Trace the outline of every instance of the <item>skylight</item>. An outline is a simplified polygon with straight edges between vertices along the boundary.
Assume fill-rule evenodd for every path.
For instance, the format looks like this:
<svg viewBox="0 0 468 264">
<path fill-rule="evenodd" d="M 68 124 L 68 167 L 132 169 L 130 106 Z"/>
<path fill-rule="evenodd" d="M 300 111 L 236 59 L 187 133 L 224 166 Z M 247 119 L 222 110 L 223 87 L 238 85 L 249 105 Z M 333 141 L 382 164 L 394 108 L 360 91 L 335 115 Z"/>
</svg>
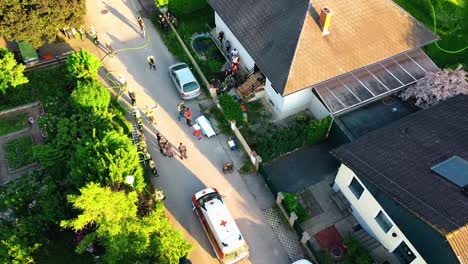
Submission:
<svg viewBox="0 0 468 264">
<path fill-rule="evenodd" d="M 460 187 L 464 187 L 464 186 L 468 185 L 468 161 L 465 160 L 457 156 L 454 156 L 432 167 L 431 166 L 431 170 L 435 172 L 444 178 L 455 184 Z"/>
</svg>

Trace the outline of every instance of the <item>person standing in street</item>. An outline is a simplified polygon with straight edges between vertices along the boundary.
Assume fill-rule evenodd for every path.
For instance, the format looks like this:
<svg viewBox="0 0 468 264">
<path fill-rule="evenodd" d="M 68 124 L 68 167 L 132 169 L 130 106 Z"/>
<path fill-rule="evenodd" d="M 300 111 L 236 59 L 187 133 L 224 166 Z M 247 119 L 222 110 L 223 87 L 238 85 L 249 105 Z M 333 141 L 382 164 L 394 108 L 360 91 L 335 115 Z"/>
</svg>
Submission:
<svg viewBox="0 0 468 264">
<path fill-rule="evenodd" d="M 192 115 L 190 109 L 187 107 L 185 111 L 185 116 L 184 114 L 186 121 L 187 125 L 190 126 L 191 126 L 192 120 Z"/>
<path fill-rule="evenodd" d="M 138 19 L 138 23 L 140 27 L 142 33 L 141 33 L 144 39 L 145 37 L 145 33 L 144 22 L 142 18 L 140 17 L 142 16 L 138 16 L 137 21 Z"/>
<path fill-rule="evenodd" d="M 224 36 L 224 32 L 222 31 L 220 31 L 218 35 L 218 39 L 220 43 L 221 47 L 225 46 L 223 44 Z"/>
<path fill-rule="evenodd" d="M 112 57 L 116 54 L 115 53 L 112 47 L 110 42 L 106 42 L 106 48 L 108 51 L 108 55 L 109 53 L 110 57 Z"/>
<path fill-rule="evenodd" d="M 168 141 L 165 145 L 165 147 L 166 155 L 170 158 L 174 157 L 174 153 L 172 147 L 172 146 Z"/>
<path fill-rule="evenodd" d="M 185 159 L 183 158 L 187 159 L 188 158 L 187 153 L 187 149 L 185 145 L 184 146 L 182 142 L 181 142 L 178 148 L 180 155 L 181 160 Z"/>
<path fill-rule="evenodd" d="M 178 121 L 179 121 L 183 118 L 185 117 L 185 106 L 183 101 L 179 102 L 177 106 L 178 116 Z"/>
<path fill-rule="evenodd" d="M 156 70 L 155 61 L 155 60 L 154 56 L 151 55 L 147 57 L 148 65 L 149 63 L 150 69 L 154 68 L 152 69 Z"/>
</svg>

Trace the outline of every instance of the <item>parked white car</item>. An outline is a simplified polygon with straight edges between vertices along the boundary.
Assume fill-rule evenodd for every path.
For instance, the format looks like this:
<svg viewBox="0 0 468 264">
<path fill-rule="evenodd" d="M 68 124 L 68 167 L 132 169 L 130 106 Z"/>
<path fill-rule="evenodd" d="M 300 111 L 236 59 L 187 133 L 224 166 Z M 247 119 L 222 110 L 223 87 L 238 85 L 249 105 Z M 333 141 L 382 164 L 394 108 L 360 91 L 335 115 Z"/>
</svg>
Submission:
<svg viewBox="0 0 468 264">
<path fill-rule="evenodd" d="M 169 67 L 169 74 L 180 95 L 183 100 L 193 99 L 199 96 L 201 92 L 200 86 L 195 77 L 186 63 L 177 63 Z"/>
</svg>

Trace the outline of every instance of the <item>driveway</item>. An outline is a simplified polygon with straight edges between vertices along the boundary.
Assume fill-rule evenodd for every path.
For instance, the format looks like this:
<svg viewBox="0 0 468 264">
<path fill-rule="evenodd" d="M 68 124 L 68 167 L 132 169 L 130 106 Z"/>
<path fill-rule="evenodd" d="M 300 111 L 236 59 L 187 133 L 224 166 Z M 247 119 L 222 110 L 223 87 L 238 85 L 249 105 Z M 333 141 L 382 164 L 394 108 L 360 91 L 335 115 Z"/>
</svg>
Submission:
<svg viewBox="0 0 468 264">
<path fill-rule="evenodd" d="M 269 164 L 265 166 L 265 170 L 269 176 L 273 184 L 277 189 L 278 191 L 285 192 L 295 193 L 323 180 L 328 176 L 336 174 L 339 164 L 333 156 L 329 152 L 332 148 L 331 144 L 326 141 L 322 143 L 306 147 L 274 160 Z"/>
<path fill-rule="evenodd" d="M 154 99 L 160 107 L 155 111 L 157 125 L 145 124 L 145 134 L 150 151 L 158 164 L 160 177 L 154 180 L 157 187 L 163 189 L 167 197 L 165 204 L 172 223 L 178 227 L 196 248 L 190 256 L 193 263 L 219 263 L 215 258 L 214 253 L 202 228 L 191 209 L 191 195 L 206 186 L 215 187 L 225 196 L 226 203 L 237 222 L 251 250 L 250 259 L 242 263 L 290 263 L 287 254 L 264 217 L 257 202 L 238 173 L 225 175 L 220 171 L 222 164 L 228 160 L 239 161 L 240 154 L 229 150 L 226 137 L 221 135 L 210 139 L 204 138 L 200 141 L 193 137 L 191 128 L 176 119 L 176 105 L 180 99 L 169 77 L 167 70 L 168 66 L 176 62 L 162 42 L 157 32 L 147 17 L 143 17 L 148 30 L 145 40 L 139 33 L 134 3 L 139 11 L 142 11 L 138 2 L 133 3 L 129 0 L 108 0 L 100 1 L 88 0 L 87 5 L 87 27 L 93 25 L 97 30 L 101 43 L 111 42 L 114 50 L 143 46 L 149 37 L 151 41 L 147 47 L 119 52 L 114 58 L 105 58 L 104 63 L 106 68 L 116 76 L 120 74 L 124 75 L 128 83 L 136 92 L 138 107 L 152 106 Z M 161 132 L 174 146 L 182 142 L 187 146 L 189 159 L 182 161 L 178 158 L 171 159 L 160 156 L 156 146 L 155 131 Z M 190 101 L 185 104 L 190 108 L 195 119 L 201 112 L 197 101 Z M 150 70 L 146 60 L 148 55 L 155 55 L 157 71 Z M 103 56 L 102 50 L 96 49 L 93 51 Z"/>
</svg>

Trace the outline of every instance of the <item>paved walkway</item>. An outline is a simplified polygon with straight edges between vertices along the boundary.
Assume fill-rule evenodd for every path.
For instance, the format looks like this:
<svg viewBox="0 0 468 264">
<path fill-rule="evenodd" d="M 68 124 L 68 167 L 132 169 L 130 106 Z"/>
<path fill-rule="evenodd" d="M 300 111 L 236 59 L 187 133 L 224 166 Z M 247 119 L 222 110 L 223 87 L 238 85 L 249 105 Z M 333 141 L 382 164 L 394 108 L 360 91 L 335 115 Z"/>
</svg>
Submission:
<svg viewBox="0 0 468 264">
<path fill-rule="evenodd" d="M 305 252 L 300 243 L 300 239 L 297 234 L 290 226 L 287 221 L 278 207 L 274 206 L 267 209 L 261 210 L 270 224 L 281 242 L 283 246 L 286 250 L 291 262 L 297 261 L 297 260 L 305 258 Z"/>
<path fill-rule="evenodd" d="M 145 134 L 149 150 L 158 164 L 160 177 L 154 180 L 156 185 L 164 190 L 167 197 L 165 204 L 171 222 L 178 227 L 195 247 L 190 257 L 193 263 L 218 263 L 206 236 L 191 207 L 191 196 L 197 191 L 208 186 L 217 188 L 225 197 L 226 203 L 250 247 L 251 253 L 250 258 L 242 263 L 279 263 L 283 264 L 290 263 L 288 256 L 274 232 L 262 214 L 257 202 L 238 173 L 225 175 L 221 173 L 222 163 L 233 159 L 238 169 L 241 165 L 239 152 L 231 152 L 227 145 L 227 137 L 220 135 L 210 139 L 204 138 L 200 141 L 193 137 L 192 128 L 177 120 L 176 105 L 180 99 L 168 75 L 168 66 L 176 62 L 162 42 L 156 30 L 147 17 L 143 17 L 148 30 L 146 36 L 151 38 L 149 45 L 141 49 L 124 51 L 104 60 L 105 67 L 116 76 L 123 74 L 131 88 L 135 89 L 138 106 L 143 108 L 147 105 L 153 105 L 155 100 L 160 107 L 155 111 L 157 125 L 145 124 Z M 133 5 L 130 0 L 89 1 L 87 3 L 87 26 L 94 25 L 99 35 L 101 43 L 111 41 L 114 50 L 142 46 L 147 41 L 140 34 Z M 189 159 L 182 161 L 177 158 L 169 158 L 160 156 L 157 146 L 155 135 L 158 130 L 175 146 L 182 142 L 187 146 Z M 197 101 L 190 101 L 185 104 L 192 110 L 194 118 L 200 116 L 200 108 Z M 146 57 L 154 54 L 158 71 L 150 70 L 146 62 Z M 102 57 L 102 50 L 93 50 Z M 137 9 L 142 9 L 136 1 Z"/>
</svg>

